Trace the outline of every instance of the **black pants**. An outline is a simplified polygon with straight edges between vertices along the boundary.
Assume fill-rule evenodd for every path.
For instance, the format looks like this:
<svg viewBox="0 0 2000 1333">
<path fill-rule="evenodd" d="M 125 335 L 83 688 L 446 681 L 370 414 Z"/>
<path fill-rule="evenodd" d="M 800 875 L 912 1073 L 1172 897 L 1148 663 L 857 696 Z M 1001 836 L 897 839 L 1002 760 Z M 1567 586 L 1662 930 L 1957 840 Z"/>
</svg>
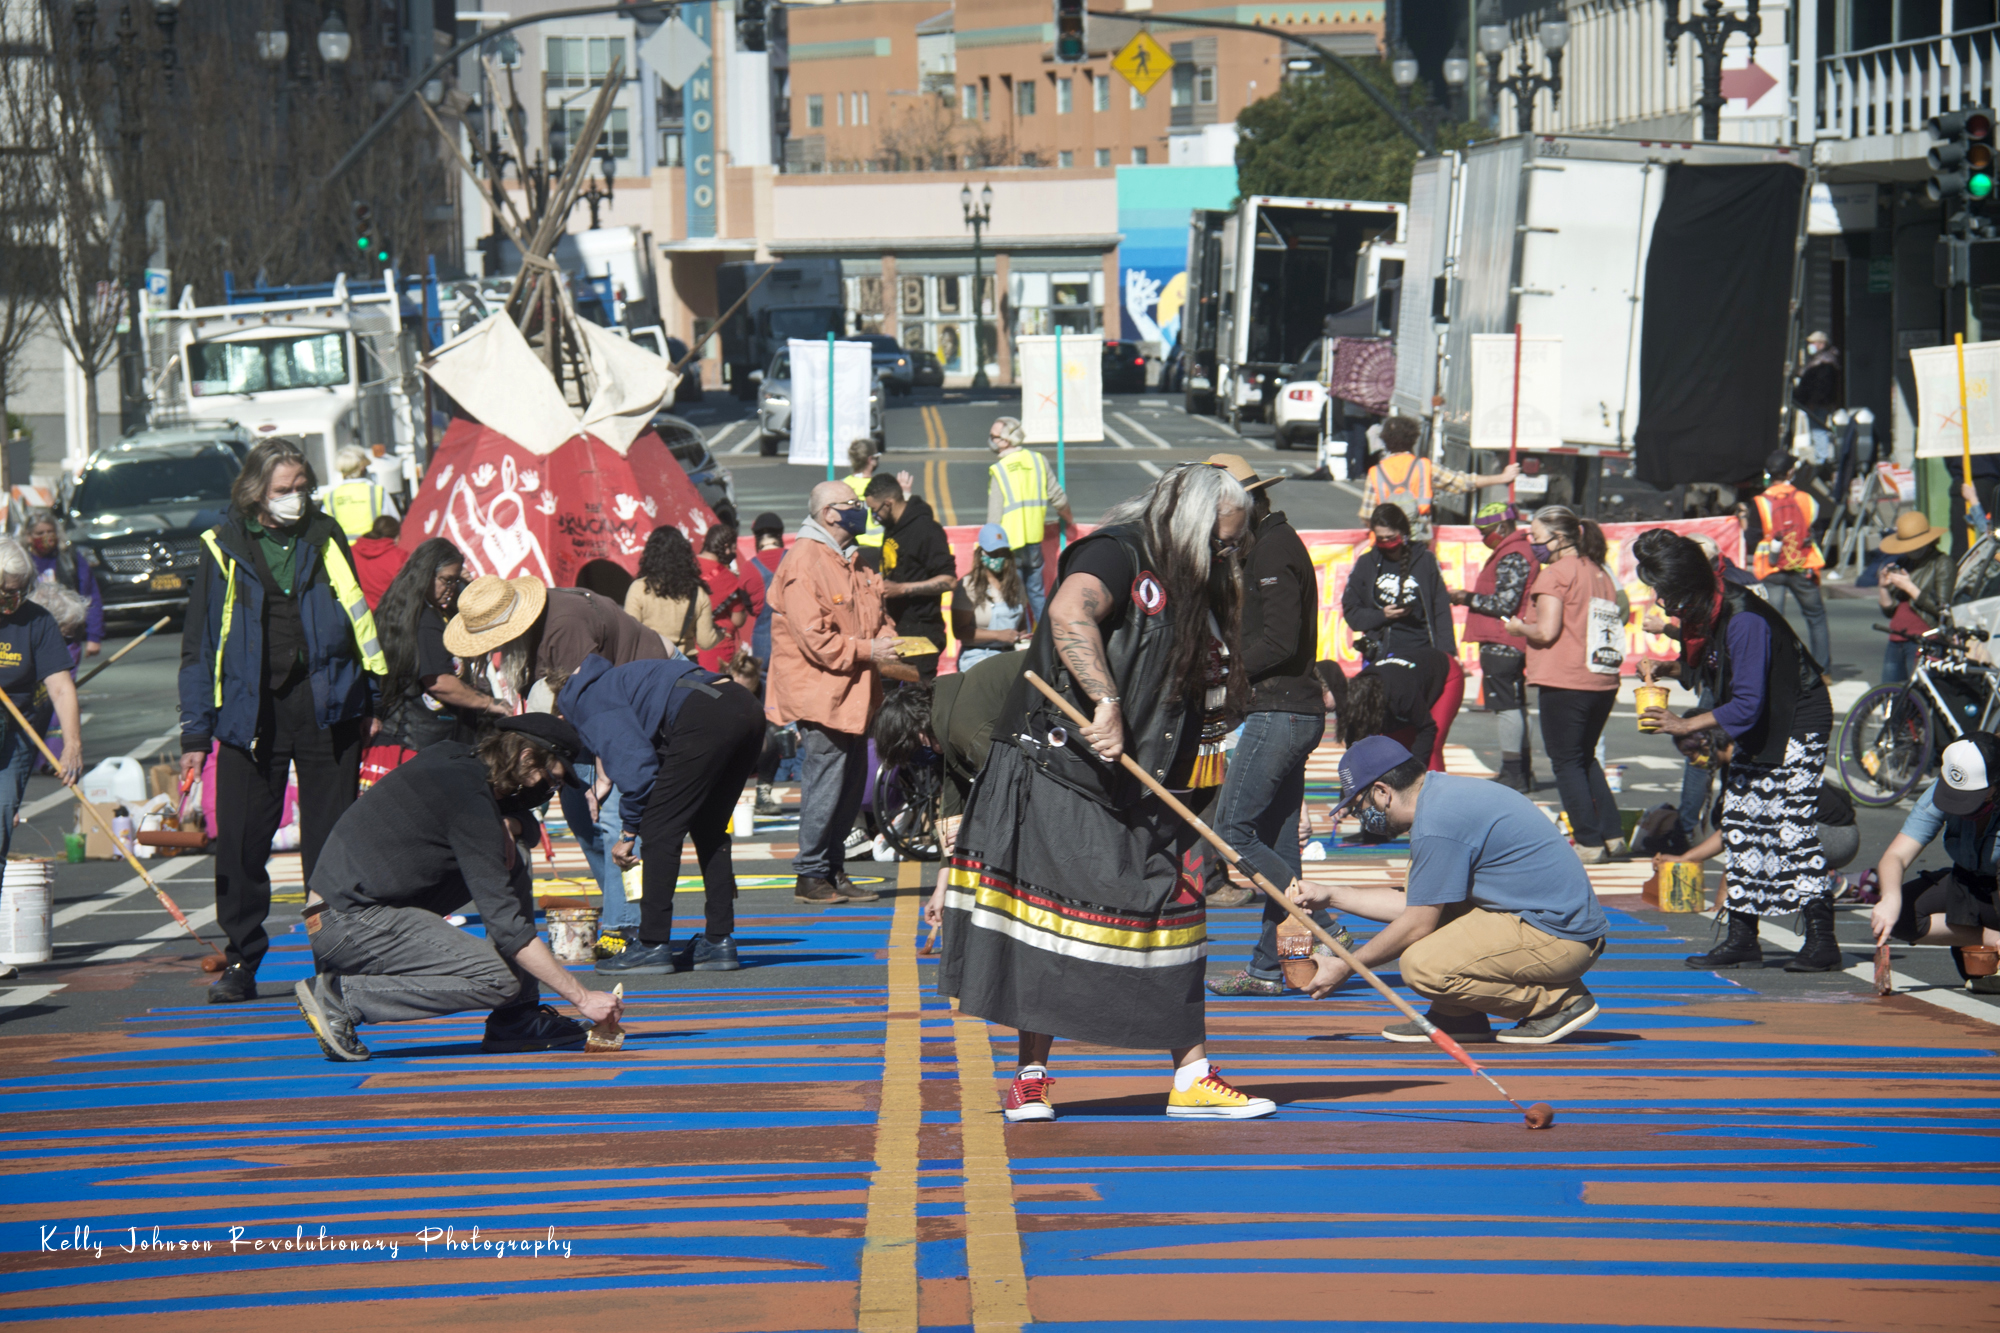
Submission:
<svg viewBox="0 0 2000 1333">
<path fill-rule="evenodd" d="M 727 824 L 764 747 L 765 718 L 755 696 L 730 681 L 714 685 L 718 698 L 694 691 L 684 704 L 670 736 L 659 751 L 659 771 L 640 823 L 643 881 L 640 939 L 644 944 L 665 944 L 672 939 L 674 893 L 679 876 L 683 843 L 691 833 L 704 882 L 707 936 L 717 942 L 733 934 L 736 887 Z"/>
<path fill-rule="evenodd" d="M 254 753 L 222 743 L 216 761 L 215 885 L 218 923 L 228 939 L 227 960 L 255 971 L 270 946 L 264 924 L 270 908 L 271 887 L 267 866 L 273 838 L 280 825 L 289 767 L 296 764 L 303 874 L 309 882 L 319 855 L 335 823 L 357 797 L 362 725 L 358 720 L 323 729 L 317 726 L 311 681 L 302 679 L 280 694 L 264 691 Z"/>
<path fill-rule="evenodd" d="M 1544 751 L 1552 767 L 1562 802 L 1578 846 L 1597 847 L 1623 835 L 1617 804 L 1594 752 L 1618 696 L 1616 690 L 1578 690 L 1541 686 L 1537 694 Z"/>
</svg>

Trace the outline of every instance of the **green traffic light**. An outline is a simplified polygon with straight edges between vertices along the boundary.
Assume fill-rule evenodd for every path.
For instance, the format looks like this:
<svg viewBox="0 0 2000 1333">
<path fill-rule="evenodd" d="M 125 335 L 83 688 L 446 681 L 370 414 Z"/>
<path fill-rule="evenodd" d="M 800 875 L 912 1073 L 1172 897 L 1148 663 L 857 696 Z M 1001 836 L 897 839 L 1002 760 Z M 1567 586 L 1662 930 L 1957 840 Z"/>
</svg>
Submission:
<svg viewBox="0 0 2000 1333">
<path fill-rule="evenodd" d="M 1975 172 L 1968 178 L 1967 191 L 1974 199 L 1984 199 L 1993 193 L 1995 180 L 1992 175 L 1982 172 Z"/>
<path fill-rule="evenodd" d="M 376 256 L 378 261 L 383 262 L 389 261 L 390 255 L 387 250 L 381 250 Z"/>
<path fill-rule="evenodd" d="M 363 236 L 356 239 L 356 243 L 357 249 L 364 251 L 368 250 L 371 244 L 370 238 Z"/>
</svg>

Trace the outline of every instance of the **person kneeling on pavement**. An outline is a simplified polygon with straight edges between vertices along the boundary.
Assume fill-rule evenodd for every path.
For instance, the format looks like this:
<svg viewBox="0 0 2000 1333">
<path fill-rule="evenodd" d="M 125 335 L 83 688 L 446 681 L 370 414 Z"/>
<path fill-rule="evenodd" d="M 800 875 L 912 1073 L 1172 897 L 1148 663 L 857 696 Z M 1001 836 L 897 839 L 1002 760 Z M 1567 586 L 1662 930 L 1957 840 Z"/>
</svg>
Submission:
<svg viewBox="0 0 2000 1333">
<path fill-rule="evenodd" d="M 621 796 L 622 837 L 610 854 L 620 868 L 644 867 L 638 942 L 596 964 L 599 974 L 671 974 L 677 971 L 734 971 L 741 966 L 733 939 L 735 884 L 728 824 L 759 759 L 766 727 L 761 707 L 751 691 L 686 659 L 640 661 L 617 667 L 593 653 L 571 674 L 546 678 L 562 717 L 574 724 Z M 705 884 L 705 929 L 678 959 L 672 947 L 673 902 L 684 840 L 691 833 Z"/>
<path fill-rule="evenodd" d="M 1940 759 L 1940 776 L 1916 806 L 1877 864 L 1881 895 L 1871 912 L 1871 927 L 1876 943 L 1949 944 L 1960 974 L 1976 992 L 2000 995 L 2000 977 L 1968 975 L 1961 950 L 1964 945 L 2000 945 L 2000 910 L 1996 910 L 1996 875 L 2000 875 L 2000 817 L 1996 817 L 1996 801 L 2000 799 L 2000 736 L 1975 731 L 1947 746 Z M 1905 879 L 1911 864 L 1941 832 L 1953 865 Z"/>
<path fill-rule="evenodd" d="M 548 985 L 592 1023 L 619 1016 L 623 1005 L 612 994 L 582 987 L 536 933 L 529 866 L 541 830 L 533 812 L 547 803 L 584 751 L 575 729 L 559 719 L 539 714 L 505 719 L 473 746 L 451 740 L 428 747 L 371 787 L 334 825 L 312 875 L 304 915 L 318 974 L 294 987 L 299 1006 L 329 1060 L 364 1061 L 371 1055 L 354 1030 L 358 1024 L 406 1021 L 490 1008 L 481 1049 L 491 1054 L 582 1047 L 589 1029 L 538 1003 L 538 982 Z M 484 937 L 456 928 L 444 919 L 470 903 L 480 916 Z"/>
<path fill-rule="evenodd" d="M 1429 1020 L 1461 1042 L 1492 1039 L 1490 1016 L 1514 1022 L 1498 1041 L 1545 1046 L 1579 1029 L 1597 1017 L 1599 1005 L 1580 979 L 1602 955 L 1608 924 L 1584 869 L 1557 828 L 1526 796 L 1486 780 L 1434 772 L 1393 739 L 1371 736 L 1347 750 L 1339 764 L 1342 806 L 1358 805 L 1363 827 L 1392 835 L 1407 833 L 1411 844 L 1407 891 L 1300 882 L 1288 895 L 1301 906 L 1325 906 L 1389 924 L 1353 954 L 1371 969 L 1399 959 L 1404 983 L 1430 1002 Z M 1321 999 L 1351 974 L 1344 961 L 1320 955 L 1310 994 Z M 1419 1024 L 1401 1022 L 1382 1030 L 1387 1040 L 1417 1044 L 1429 1040 Z"/>
</svg>

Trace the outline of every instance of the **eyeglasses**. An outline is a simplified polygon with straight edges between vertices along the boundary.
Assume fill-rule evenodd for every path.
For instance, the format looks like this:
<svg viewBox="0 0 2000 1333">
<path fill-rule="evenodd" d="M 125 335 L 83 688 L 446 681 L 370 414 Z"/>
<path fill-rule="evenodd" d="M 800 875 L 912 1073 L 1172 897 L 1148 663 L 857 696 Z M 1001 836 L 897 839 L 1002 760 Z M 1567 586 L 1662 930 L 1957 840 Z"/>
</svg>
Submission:
<svg viewBox="0 0 2000 1333">
<path fill-rule="evenodd" d="M 1221 539 L 1211 538 L 1211 545 L 1213 556 L 1220 558 L 1227 558 L 1233 556 L 1239 551 L 1241 543 L 1233 540 L 1225 543 Z"/>
</svg>

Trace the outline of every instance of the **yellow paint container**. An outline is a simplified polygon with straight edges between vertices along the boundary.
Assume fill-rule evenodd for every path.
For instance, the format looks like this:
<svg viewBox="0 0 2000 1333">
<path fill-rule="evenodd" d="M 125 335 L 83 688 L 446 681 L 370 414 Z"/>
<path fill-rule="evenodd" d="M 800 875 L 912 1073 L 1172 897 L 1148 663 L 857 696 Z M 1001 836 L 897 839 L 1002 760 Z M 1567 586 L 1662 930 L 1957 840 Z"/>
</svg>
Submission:
<svg viewBox="0 0 2000 1333">
<path fill-rule="evenodd" d="M 1661 866 L 1658 887 L 1659 910 L 1663 912 L 1700 912 L 1705 910 L 1704 897 L 1705 878 L 1702 865 L 1686 862 L 1670 862 Z"/>
<path fill-rule="evenodd" d="M 1635 706 L 1639 715 L 1638 730 L 1643 733 L 1656 733 L 1659 727 L 1646 724 L 1643 716 L 1650 708 L 1666 708 L 1670 695 L 1668 687 L 1660 685 L 1640 685 L 1635 692 Z"/>
</svg>

